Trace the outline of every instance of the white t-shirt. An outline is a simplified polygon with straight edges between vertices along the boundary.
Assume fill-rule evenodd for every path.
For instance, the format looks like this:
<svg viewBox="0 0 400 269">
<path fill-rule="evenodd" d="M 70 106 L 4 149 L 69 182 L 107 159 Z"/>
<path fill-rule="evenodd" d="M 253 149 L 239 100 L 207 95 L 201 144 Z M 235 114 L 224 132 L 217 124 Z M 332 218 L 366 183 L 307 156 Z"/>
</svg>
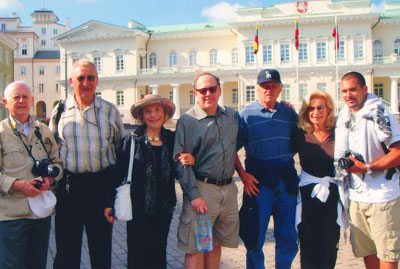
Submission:
<svg viewBox="0 0 400 269">
<path fill-rule="evenodd" d="M 349 194 L 350 200 L 358 202 L 369 203 L 379 203 L 388 202 L 396 199 L 400 196 L 399 173 L 398 169 L 396 167 L 396 171 L 391 180 L 386 179 L 387 171 L 375 171 L 370 174 L 352 174 L 351 186 Z M 352 115 L 354 119 L 350 128 L 349 137 L 349 147 L 352 152 L 363 152 L 363 148 L 367 146 L 368 156 L 364 156 L 366 163 L 370 163 L 380 158 L 385 155 L 381 143 L 384 142 L 387 147 L 400 140 L 400 126 L 396 118 L 391 113 L 389 116 L 392 132 L 392 136 L 383 141 L 380 141 L 380 140 L 373 126 L 375 124 L 372 120 L 367 120 L 367 141 L 362 141 L 360 132 L 365 130 L 357 129 L 357 122 L 366 120 L 356 113 Z"/>
</svg>

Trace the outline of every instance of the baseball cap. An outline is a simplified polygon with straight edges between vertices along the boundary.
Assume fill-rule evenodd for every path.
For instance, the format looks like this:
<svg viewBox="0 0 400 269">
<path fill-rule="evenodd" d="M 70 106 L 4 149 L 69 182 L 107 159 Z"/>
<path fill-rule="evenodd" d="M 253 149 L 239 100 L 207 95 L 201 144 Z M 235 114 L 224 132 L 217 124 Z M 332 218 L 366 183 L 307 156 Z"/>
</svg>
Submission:
<svg viewBox="0 0 400 269">
<path fill-rule="evenodd" d="M 262 84 L 268 82 L 277 82 L 281 83 L 281 80 L 280 75 L 278 71 L 274 69 L 264 69 L 259 72 L 257 79 L 257 84 Z"/>
</svg>

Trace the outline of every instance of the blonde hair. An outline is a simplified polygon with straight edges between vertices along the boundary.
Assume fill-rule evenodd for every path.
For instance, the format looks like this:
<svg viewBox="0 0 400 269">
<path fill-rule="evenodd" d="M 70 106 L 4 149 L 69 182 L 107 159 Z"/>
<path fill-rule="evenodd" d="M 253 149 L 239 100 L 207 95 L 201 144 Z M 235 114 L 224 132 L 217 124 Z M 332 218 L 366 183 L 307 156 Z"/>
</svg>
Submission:
<svg viewBox="0 0 400 269">
<path fill-rule="evenodd" d="M 95 64 L 89 60 L 87 59 L 81 59 L 77 61 L 73 64 L 70 75 L 72 78 L 75 73 L 75 69 L 78 67 L 83 66 L 91 66 L 95 71 L 97 77 L 98 73 L 97 75 L 97 69 Z"/>
<path fill-rule="evenodd" d="M 324 91 L 320 90 L 317 90 L 307 94 L 302 103 L 301 110 L 300 108 L 299 115 L 299 120 L 298 127 L 309 133 L 313 132 L 313 126 L 309 118 L 309 116 L 307 110 L 310 104 L 312 99 L 317 98 L 321 98 L 325 100 L 328 111 L 328 115 L 325 123 L 327 130 L 329 130 L 333 128 L 335 124 L 334 110 L 334 106 L 333 101 L 330 95 Z"/>
</svg>

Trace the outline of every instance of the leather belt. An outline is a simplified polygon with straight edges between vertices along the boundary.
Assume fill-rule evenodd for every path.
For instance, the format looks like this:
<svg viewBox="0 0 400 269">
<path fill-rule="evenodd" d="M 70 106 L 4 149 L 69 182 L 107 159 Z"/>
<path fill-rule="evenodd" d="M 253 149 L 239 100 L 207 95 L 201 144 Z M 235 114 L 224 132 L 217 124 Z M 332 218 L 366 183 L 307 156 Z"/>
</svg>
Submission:
<svg viewBox="0 0 400 269">
<path fill-rule="evenodd" d="M 199 180 L 205 183 L 214 184 L 212 185 L 220 186 L 224 186 L 230 184 L 232 182 L 232 178 L 224 179 L 214 179 L 202 176 L 196 176 L 197 180 Z"/>
</svg>

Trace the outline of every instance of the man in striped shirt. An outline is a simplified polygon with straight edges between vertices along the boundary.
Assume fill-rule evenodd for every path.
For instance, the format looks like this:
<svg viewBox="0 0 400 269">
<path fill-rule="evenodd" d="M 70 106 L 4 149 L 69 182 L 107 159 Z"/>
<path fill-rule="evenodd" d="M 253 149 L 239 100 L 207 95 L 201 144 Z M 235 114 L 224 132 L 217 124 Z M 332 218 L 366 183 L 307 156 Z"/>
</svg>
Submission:
<svg viewBox="0 0 400 269">
<path fill-rule="evenodd" d="M 104 209 L 104 201 L 105 183 L 110 177 L 111 168 L 115 163 L 115 151 L 119 144 L 124 131 L 123 124 L 118 109 L 112 104 L 94 95 L 98 81 L 96 66 L 88 60 L 80 60 L 73 65 L 69 81 L 74 90 L 74 95 L 67 99 L 58 122 L 56 122 L 58 107 L 54 108 L 51 124 L 51 128 L 57 137 L 60 148 L 60 156 L 63 161 L 64 169 L 64 177 L 60 182 L 56 193 L 58 201 L 56 208 L 56 216 L 55 221 L 57 254 L 54 263 L 54 268 L 80 268 L 80 262 L 83 227 L 86 230 L 92 268 L 111 268 L 111 247 L 112 225 L 108 223 L 103 215 Z"/>
</svg>

